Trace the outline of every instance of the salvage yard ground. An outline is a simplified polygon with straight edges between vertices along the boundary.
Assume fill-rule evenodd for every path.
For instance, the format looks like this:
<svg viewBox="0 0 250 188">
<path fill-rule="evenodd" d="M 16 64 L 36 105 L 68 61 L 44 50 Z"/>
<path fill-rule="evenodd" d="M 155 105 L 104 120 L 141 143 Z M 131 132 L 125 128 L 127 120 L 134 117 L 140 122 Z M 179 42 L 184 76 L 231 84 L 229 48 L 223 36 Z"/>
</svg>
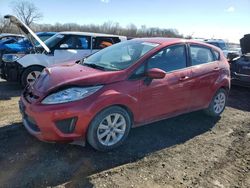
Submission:
<svg viewBox="0 0 250 188">
<path fill-rule="evenodd" d="M 141 127 L 132 130 L 127 140 L 123 146 L 112 152 L 102 153 L 95 151 L 88 145 L 84 148 L 65 144 L 50 144 L 41 142 L 29 135 L 23 127 L 17 105 L 21 89 L 17 84 L 0 81 L 0 187 L 49 187 L 53 186 L 66 187 L 170 187 L 250 187 L 250 89 L 238 87 L 232 87 L 227 107 L 221 118 L 215 119 L 209 117 L 200 112 L 195 112 Z"/>
</svg>

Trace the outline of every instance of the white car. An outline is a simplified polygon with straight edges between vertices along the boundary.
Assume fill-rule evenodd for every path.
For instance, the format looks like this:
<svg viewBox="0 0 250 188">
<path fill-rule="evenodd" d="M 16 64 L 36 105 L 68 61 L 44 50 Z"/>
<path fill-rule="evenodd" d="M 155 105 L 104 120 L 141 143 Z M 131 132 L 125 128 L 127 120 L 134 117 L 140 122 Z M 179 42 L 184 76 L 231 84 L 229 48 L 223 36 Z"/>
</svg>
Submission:
<svg viewBox="0 0 250 188">
<path fill-rule="evenodd" d="M 23 87 L 28 84 L 32 84 L 35 80 L 40 74 L 42 70 L 46 67 L 56 64 L 69 61 L 75 61 L 79 60 L 96 52 L 103 48 L 128 39 L 124 36 L 121 36 L 105 34 L 96 33 L 78 32 L 61 32 L 55 35 L 44 42 L 42 42 L 36 34 L 32 30 L 16 17 L 8 14 L 5 18 L 9 19 L 12 23 L 18 26 L 25 34 L 30 40 L 33 45 L 35 40 L 38 41 L 40 45 L 36 46 L 34 45 L 29 54 L 4 54 L 2 58 L 2 64 L 0 68 L 0 76 L 8 81 L 20 81 Z"/>
</svg>

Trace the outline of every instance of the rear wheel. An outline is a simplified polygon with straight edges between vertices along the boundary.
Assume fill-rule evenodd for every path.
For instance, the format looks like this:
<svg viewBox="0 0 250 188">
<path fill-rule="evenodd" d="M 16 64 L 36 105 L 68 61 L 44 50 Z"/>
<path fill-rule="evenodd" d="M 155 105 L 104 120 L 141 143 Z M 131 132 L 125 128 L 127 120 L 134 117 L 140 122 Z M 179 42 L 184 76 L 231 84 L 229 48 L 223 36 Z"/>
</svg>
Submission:
<svg viewBox="0 0 250 188">
<path fill-rule="evenodd" d="M 121 145 L 127 137 L 130 129 L 131 127 L 131 119 L 127 111 L 122 108 L 117 106 L 113 106 L 113 107 L 108 108 L 99 113 L 93 120 L 90 125 L 88 130 L 87 137 L 88 142 L 91 146 L 97 150 L 102 151 L 109 151 Z"/>
<path fill-rule="evenodd" d="M 38 77 L 44 68 L 39 66 L 32 66 L 26 69 L 25 70 L 22 75 L 21 78 L 21 83 L 24 88 L 27 84 L 28 84 L 32 85 Z"/>
<path fill-rule="evenodd" d="M 227 93 L 225 89 L 219 89 L 216 93 L 211 102 L 209 106 L 205 111 L 208 115 L 215 117 L 221 116 L 220 115 L 224 110 L 226 105 L 227 97 Z"/>
</svg>

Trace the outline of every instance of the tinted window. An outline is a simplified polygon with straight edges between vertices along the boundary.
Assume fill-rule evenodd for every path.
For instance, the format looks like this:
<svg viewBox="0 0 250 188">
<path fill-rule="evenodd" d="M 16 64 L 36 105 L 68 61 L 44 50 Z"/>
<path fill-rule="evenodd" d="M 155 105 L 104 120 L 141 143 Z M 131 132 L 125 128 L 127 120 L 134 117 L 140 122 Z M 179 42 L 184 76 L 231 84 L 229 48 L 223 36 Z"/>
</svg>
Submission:
<svg viewBox="0 0 250 188">
<path fill-rule="evenodd" d="M 185 46 L 183 45 L 174 45 L 176 46 L 171 46 L 164 49 L 160 51 L 155 55 L 148 60 L 148 69 L 154 68 L 158 68 L 168 72 L 184 68 L 186 67 L 186 53 Z"/>
<path fill-rule="evenodd" d="M 214 61 L 214 57 L 210 48 L 209 48 L 198 46 L 191 45 L 190 48 L 191 57 L 192 65 L 198 65 L 206 63 L 212 62 Z"/>
</svg>

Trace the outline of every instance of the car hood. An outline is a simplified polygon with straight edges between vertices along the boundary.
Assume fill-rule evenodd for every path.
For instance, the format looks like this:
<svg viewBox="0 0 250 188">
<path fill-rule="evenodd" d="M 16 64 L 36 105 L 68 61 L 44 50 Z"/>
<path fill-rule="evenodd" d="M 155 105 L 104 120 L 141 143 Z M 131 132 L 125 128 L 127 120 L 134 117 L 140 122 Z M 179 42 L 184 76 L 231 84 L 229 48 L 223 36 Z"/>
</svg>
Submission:
<svg viewBox="0 0 250 188">
<path fill-rule="evenodd" d="M 33 41 L 34 40 L 35 40 L 43 47 L 45 51 L 49 53 L 50 51 L 50 50 L 46 45 L 32 30 L 25 24 L 20 20 L 14 16 L 12 15 L 8 15 L 4 16 L 5 19 L 9 19 L 11 23 L 15 25 L 23 31 L 28 39 L 29 39 L 31 43 L 35 48 L 35 45 Z"/>
<path fill-rule="evenodd" d="M 26 51 L 30 45 L 26 44 L 28 45 L 22 45 L 18 43 L 14 43 L 12 44 L 8 44 L 2 45 L 1 44 L 0 49 L 4 49 L 17 52 Z"/>
<path fill-rule="evenodd" d="M 53 91 L 57 90 L 61 88 L 72 86 L 91 86 L 98 85 L 107 84 L 119 81 L 123 79 L 121 75 L 121 71 L 104 71 L 92 68 L 73 62 L 68 62 L 70 63 L 66 63 L 48 68 L 45 68 L 44 70 L 36 81 L 33 86 L 32 85 L 34 91 L 37 92 L 37 96 L 45 95 Z"/>
</svg>

